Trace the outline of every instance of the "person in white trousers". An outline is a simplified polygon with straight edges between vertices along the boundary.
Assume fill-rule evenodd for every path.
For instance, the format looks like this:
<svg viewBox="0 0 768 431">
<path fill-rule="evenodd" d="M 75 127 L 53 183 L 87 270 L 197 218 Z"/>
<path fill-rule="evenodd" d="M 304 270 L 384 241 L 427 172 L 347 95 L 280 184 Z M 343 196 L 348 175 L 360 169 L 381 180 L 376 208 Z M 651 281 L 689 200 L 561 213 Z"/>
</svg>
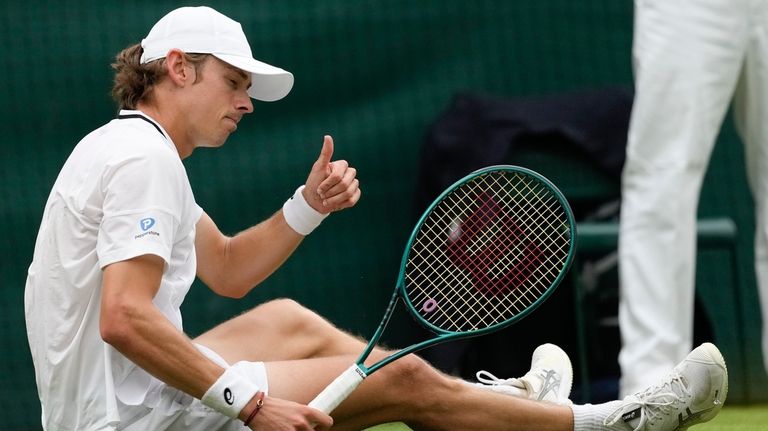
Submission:
<svg viewBox="0 0 768 431">
<path fill-rule="evenodd" d="M 696 213 L 701 186 L 715 140 L 729 105 L 732 100 L 737 130 L 745 145 L 747 175 L 756 205 L 755 263 L 764 322 L 768 301 L 768 140 L 768 2 L 747 0 L 636 0 L 633 51 L 636 94 L 629 128 L 627 156 L 622 179 L 622 202 L 619 250 L 620 292 L 619 317 L 622 345 L 619 360 L 622 374 L 620 388 L 621 396 L 640 390 L 643 382 L 660 376 L 687 354 L 692 346 L 696 236 Z M 763 357 L 768 359 L 768 332 L 764 323 L 762 343 Z"/>
</svg>

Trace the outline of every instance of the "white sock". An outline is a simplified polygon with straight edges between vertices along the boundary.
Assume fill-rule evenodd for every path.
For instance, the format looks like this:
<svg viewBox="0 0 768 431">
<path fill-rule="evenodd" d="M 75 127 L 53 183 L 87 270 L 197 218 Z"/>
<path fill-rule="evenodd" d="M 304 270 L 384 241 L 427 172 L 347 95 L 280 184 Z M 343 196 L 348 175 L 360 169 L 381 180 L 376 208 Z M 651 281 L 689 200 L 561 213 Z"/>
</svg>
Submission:
<svg viewBox="0 0 768 431">
<path fill-rule="evenodd" d="M 622 401 L 617 400 L 601 404 L 591 405 L 593 404 L 577 405 L 571 406 L 574 417 L 574 431 L 601 431 L 610 429 L 621 430 L 629 429 L 622 422 L 618 423 L 613 427 L 609 428 L 604 425 L 604 420 L 612 413 L 621 407 Z"/>
</svg>

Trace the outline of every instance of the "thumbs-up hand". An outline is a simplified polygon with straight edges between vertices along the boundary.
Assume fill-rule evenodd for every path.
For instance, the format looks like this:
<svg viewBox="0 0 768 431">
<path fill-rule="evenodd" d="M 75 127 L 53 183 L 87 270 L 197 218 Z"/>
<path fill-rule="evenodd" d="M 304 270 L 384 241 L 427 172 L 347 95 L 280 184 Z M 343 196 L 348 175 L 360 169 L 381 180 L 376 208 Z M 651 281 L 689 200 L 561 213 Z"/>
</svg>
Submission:
<svg viewBox="0 0 768 431">
<path fill-rule="evenodd" d="M 354 206 L 360 198 L 361 194 L 355 168 L 349 166 L 345 160 L 331 161 L 334 149 L 333 138 L 326 134 L 319 157 L 314 164 L 305 184 L 303 195 L 308 204 L 317 211 L 324 214 Z"/>
</svg>

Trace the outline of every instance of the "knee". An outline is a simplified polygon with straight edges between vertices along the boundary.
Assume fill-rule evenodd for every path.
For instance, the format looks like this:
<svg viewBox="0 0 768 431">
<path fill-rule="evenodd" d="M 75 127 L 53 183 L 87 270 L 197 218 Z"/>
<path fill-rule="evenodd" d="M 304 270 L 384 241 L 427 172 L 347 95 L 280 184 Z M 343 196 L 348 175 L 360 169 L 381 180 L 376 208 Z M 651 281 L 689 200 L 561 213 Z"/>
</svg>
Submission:
<svg viewBox="0 0 768 431">
<path fill-rule="evenodd" d="M 380 370 L 381 376 L 379 396 L 384 405 L 392 407 L 400 419 L 415 428 L 431 428 L 429 424 L 439 423 L 446 413 L 447 401 L 463 389 L 458 380 L 447 377 L 430 366 L 427 362 L 415 355 L 408 355 L 387 365 Z"/>
<path fill-rule="evenodd" d="M 319 335 L 323 327 L 329 325 L 322 317 L 292 299 L 281 298 L 269 301 L 256 307 L 248 312 L 249 320 L 255 320 L 258 325 L 269 328 L 270 330 L 281 334 L 286 337 L 290 337 L 298 334 L 307 335 Z"/>
<path fill-rule="evenodd" d="M 424 360 L 415 355 L 411 354 L 403 357 L 382 368 L 381 372 L 385 373 L 385 378 L 389 387 L 397 388 L 399 394 L 417 403 L 423 403 L 428 402 L 431 397 L 442 388 L 447 388 L 449 384 L 448 379 L 445 378 Z"/>
<path fill-rule="evenodd" d="M 306 310 L 301 304 L 292 299 L 286 298 L 281 298 L 277 299 L 274 299 L 259 305 L 250 311 L 261 314 L 280 315 L 292 316 L 296 313 Z"/>
</svg>

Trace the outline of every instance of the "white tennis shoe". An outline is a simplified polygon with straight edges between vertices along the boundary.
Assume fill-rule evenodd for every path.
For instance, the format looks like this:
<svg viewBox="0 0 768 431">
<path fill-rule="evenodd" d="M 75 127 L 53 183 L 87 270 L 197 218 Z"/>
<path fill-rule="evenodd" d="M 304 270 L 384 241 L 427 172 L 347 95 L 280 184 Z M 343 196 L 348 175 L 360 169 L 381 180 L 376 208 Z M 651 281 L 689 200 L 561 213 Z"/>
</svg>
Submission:
<svg viewBox="0 0 768 431">
<path fill-rule="evenodd" d="M 643 391 L 626 397 L 619 408 L 605 419 L 604 424 L 609 430 L 658 431 L 668 431 L 687 430 L 690 426 L 709 421 L 719 413 L 727 396 L 728 388 L 728 377 L 725 362 L 720 352 L 713 344 L 705 343 L 692 351 L 662 382 Z"/>
<path fill-rule="evenodd" d="M 551 344 L 543 344 L 535 349 L 532 356 L 531 369 L 523 376 L 519 378 L 500 379 L 485 370 L 477 372 L 476 376 L 479 383 L 474 384 L 484 389 L 519 397 L 542 401 L 555 404 L 566 405 L 572 404 L 569 398 L 573 379 L 572 365 L 568 356 L 559 346 Z"/>
</svg>

